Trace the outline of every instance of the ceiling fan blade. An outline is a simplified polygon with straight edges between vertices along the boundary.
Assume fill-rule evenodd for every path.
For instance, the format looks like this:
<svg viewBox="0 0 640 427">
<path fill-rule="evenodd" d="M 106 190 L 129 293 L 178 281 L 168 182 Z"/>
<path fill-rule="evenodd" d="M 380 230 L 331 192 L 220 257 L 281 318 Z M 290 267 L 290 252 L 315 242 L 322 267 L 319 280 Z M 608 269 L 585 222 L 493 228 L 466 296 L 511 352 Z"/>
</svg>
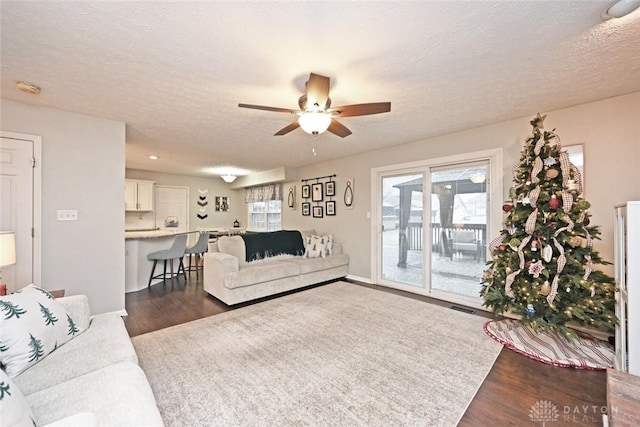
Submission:
<svg viewBox="0 0 640 427">
<path fill-rule="evenodd" d="M 352 134 L 352 132 L 345 126 L 333 118 L 327 130 L 332 133 L 343 138 Z"/>
<path fill-rule="evenodd" d="M 340 117 L 346 117 L 367 115 L 390 112 L 391 108 L 391 102 L 380 102 L 376 103 L 370 103 L 349 105 L 332 108 L 326 111 L 332 113 Z"/>
<path fill-rule="evenodd" d="M 291 123 L 274 134 L 274 136 L 281 136 L 286 134 L 300 127 L 298 121 L 296 121 Z"/>
<path fill-rule="evenodd" d="M 325 109 L 329 95 L 329 89 L 330 81 L 329 77 L 321 76 L 310 72 L 309 80 L 307 82 L 307 100 L 309 101 L 313 100 L 312 103 L 317 103 L 320 109 Z M 312 105 L 307 105 L 307 108 L 312 107 Z"/>
<path fill-rule="evenodd" d="M 248 104 L 244 104 L 240 103 L 237 107 L 262 110 L 276 112 L 292 113 L 296 113 L 299 111 L 285 108 L 274 107 L 255 105 Z"/>
</svg>

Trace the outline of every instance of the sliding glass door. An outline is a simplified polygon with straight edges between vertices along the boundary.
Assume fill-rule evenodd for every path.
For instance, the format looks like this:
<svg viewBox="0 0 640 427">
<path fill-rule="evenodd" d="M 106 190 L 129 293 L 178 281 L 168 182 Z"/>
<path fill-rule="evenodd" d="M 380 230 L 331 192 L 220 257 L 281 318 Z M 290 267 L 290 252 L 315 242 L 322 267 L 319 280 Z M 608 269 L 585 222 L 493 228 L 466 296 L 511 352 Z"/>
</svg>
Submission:
<svg viewBox="0 0 640 427">
<path fill-rule="evenodd" d="M 474 306 L 480 306 L 480 280 L 486 265 L 488 237 L 500 231 L 499 215 L 492 215 L 492 199 L 494 213 L 499 206 L 497 194 L 502 194 L 501 181 L 493 182 L 491 177 L 497 175 L 501 167 L 501 157 L 496 149 L 492 151 L 376 169 L 372 170 L 372 182 L 376 184 L 372 194 L 374 200 L 372 208 L 375 222 L 373 239 L 376 243 L 373 258 L 375 283 L 382 285 Z"/>
<path fill-rule="evenodd" d="M 424 268 L 422 252 L 423 194 L 422 188 L 423 182 L 423 174 L 406 174 L 408 175 L 386 176 L 382 177 L 381 184 L 380 205 L 382 227 L 381 240 L 381 256 L 382 278 L 386 280 L 417 287 L 424 287 Z"/>
</svg>

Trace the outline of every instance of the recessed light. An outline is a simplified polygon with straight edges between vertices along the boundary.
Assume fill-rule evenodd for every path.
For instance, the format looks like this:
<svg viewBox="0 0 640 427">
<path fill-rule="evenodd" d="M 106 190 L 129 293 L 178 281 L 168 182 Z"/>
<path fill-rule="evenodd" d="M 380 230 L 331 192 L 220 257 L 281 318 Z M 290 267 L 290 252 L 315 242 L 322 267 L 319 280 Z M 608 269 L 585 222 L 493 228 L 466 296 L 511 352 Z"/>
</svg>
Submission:
<svg viewBox="0 0 640 427">
<path fill-rule="evenodd" d="M 158 160 L 159 158 L 159 157 L 155 155 L 152 155 L 148 156 L 149 159 L 154 160 Z"/>
<path fill-rule="evenodd" d="M 38 86 L 32 83 L 24 81 L 17 81 L 16 84 L 17 88 L 22 91 L 27 93 L 34 94 L 38 94 L 41 92 L 41 88 Z"/>
<path fill-rule="evenodd" d="M 627 15 L 631 13 L 640 7 L 640 0 L 619 0 L 612 4 L 606 11 L 602 13 L 602 18 L 605 20 L 613 18 L 620 18 Z"/>
</svg>

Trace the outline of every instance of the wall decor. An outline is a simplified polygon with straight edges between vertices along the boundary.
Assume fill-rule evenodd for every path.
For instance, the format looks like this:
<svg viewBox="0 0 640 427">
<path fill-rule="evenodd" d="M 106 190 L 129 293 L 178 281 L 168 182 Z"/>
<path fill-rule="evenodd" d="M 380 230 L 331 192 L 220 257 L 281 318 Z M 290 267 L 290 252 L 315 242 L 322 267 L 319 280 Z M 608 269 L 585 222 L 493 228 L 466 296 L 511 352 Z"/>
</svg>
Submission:
<svg viewBox="0 0 640 427">
<path fill-rule="evenodd" d="M 354 183 L 354 179 L 352 178 L 353 179 L 348 179 L 346 182 L 344 196 L 343 200 L 345 205 L 348 209 L 352 209 L 353 207 L 354 193 L 353 189 Z"/>
<path fill-rule="evenodd" d="M 306 199 L 310 197 L 310 185 L 306 185 L 306 184 L 302 186 L 302 198 L 304 198 Z"/>
<path fill-rule="evenodd" d="M 208 204 L 207 197 L 208 189 L 202 189 L 198 188 L 198 199 L 197 203 L 199 207 L 197 217 L 201 220 L 205 220 L 208 216 L 206 207 Z"/>
<path fill-rule="evenodd" d="M 323 184 L 321 183 L 314 183 L 316 184 L 312 184 L 312 201 L 315 202 L 319 202 L 323 200 Z"/>
<path fill-rule="evenodd" d="M 229 200 L 230 199 L 226 196 L 216 196 L 215 201 L 215 210 L 218 211 L 222 212 L 226 212 L 230 211 Z"/>
<path fill-rule="evenodd" d="M 336 215 L 335 207 L 336 205 L 335 201 L 327 201 L 325 207 L 325 211 L 327 216 L 332 216 Z"/>
<path fill-rule="evenodd" d="M 317 205 L 313 206 L 313 217 L 316 218 L 322 218 L 323 216 L 323 207 L 320 205 Z"/>
<path fill-rule="evenodd" d="M 294 186 L 290 188 L 289 189 L 287 200 L 287 204 L 289 208 L 295 208 L 295 186 Z"/>
<path fill-rule="evenodd" d="M 311 213 L 311 205 L 309 202 L 306 202 L 302 203 L 302 215 L 305 216 L 309 216 Z"/>
<path fill-rule="evenodd" d="M 335 196 L 335 181 L 329 181 L 325 183 L 325 194 L 327 197 L 334 196 Z"/>
</svg>

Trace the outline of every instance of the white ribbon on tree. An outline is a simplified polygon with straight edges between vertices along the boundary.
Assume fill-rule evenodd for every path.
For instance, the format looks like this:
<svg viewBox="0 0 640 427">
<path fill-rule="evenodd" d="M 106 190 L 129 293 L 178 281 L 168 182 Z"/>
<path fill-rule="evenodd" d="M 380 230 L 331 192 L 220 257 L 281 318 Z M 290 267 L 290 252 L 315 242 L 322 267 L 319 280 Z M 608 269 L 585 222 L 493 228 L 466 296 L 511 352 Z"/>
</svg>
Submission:
<svg viewBox="0 0 640 427">
<path fill-rule="evenodd" d="M 545 144 L 544 131 L 542 132 L 540 132 L 540 136 L 534 148 L 534 152 L 536 156 L 540 154 L 542 148 Z"/>
<path fill-rule="evenodd" d="M 594 266 L 593 262 L 590 255 L 586 254 L 584 258 L 585 258 L 586 261 L 585 266 L 585 273 L 583 277 L 584 280 L 587 280 L 591 273 L 592 273 Z"/>
<path fill-rule="evenodd" d="M 529 216 L 526 222 L 525 227 L 525 232 L 530 235 L 535 231 L 537 218 L 538 211 L 537 207 Z"/>
<path fill-rule="evenodd" d="M 560 254 L 557 261 L 557 269 L 556 274 L 552 282 L 550 294 L 547 297 L 547 301 L 549 305 L 552 305 L 557 293 L 558 288 L 559 276 L 566 264 L 566 257 L 562 245 L 558 241 L 554 236 L 553 241 L 555 247 L 556 247 Z"/>
<path fill-rule="evenodd" d="M 540 180 L 537 175 L 542 171 L 543 167 L 543 163 L 542 159 L 538 156 L 535 160 L 531 174 L 531 181 L 533 184 L 537 184 Z"/>
<path fill-rule="evenodd" d="M 524 254 L 523 250 L 526 245 L 528 244 L 532 237 L 533 236 L 526 236 L 522 241 L 517 250 L 520 262 L 519 267 L 521 269 L 523 269 L 525 264 Z"/>
<path fill-rule="evenodd" d="M 571 209 L 573 204 L 573 196 L 568 190 L 564 189 L 562 191 L 563 210 L 568 213 Z"/>
<path fill-rule="evenodd" d="M 530 191 L 529 196 L 531 206 L 535 208 L 537 207 L 537 201 L 539 197 L 541 190 L 540 186 L 536 186 L 535 188 Z"/>
<path fill-rule="evenodd" d="M 490 242 L 489 247 L 489 251 L 492 256 L 493 254 L 499 245 L 503 244 L 506 238 L 506 236 L 502 234 L 501 234 Z"/>
<path fill-rule="evenodd" d="M 521 270 L 517 270 L 507 275 L 505 282 L 505 293 L 508 297 L 513 298 L 515 297 L 511 288 L 516 276 L 521 272 Z"/>
</svg>

